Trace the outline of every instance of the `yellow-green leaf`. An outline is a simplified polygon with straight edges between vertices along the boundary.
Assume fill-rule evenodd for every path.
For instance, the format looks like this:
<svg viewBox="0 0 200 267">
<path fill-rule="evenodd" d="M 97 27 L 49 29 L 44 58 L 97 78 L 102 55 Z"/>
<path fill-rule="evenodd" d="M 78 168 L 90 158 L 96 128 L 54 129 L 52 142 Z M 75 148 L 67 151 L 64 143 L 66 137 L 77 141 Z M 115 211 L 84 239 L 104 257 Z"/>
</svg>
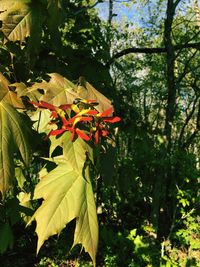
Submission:
<svg viewBox="0 0 200 267">
<path fill-rule="evenodd" d="M 73 169 L 73 168 L 66 160 L 66 163 L 58 165 L 54 170 L 41 179 L 35 190 L 34 199 L 44 198 L 44 200 L 42 204 L 34 214 L 32 220 L 35 219 L 37 223 L 36 232 L 38 236 L 38 246 L 37 251 L 38 251 L 46 239 L 53 235 L 59 234 L 66 225 L 68 223 L 75 218 L 77 218 L 77 223 L 76 227 L 74 244 L 81 243 L 85 248 L 85 249 L 90 255 L 94 262 L 96 254 L 98 239 L 98 226 L 94 199 L 91 182 L 88 180 L 86 181 L 82 176 L 82 174 Z"/>
<path fill-rule="evenodd" d="M 70 81 L 64 77 L 59 74 L 55 73 L 49 74 L 50 78 L 50 81 L 44 81 L 40 83 L 36 83 L 28 90 L 27 95 L 30 93 L 33 94 L 33 92 L 38 90 L 39 89 L 43 89 L 45 92 L 45 94 L 41 96 L 38 100 L 42 100 L 57 106 L 68 103 L 73 103 L 74 99 L 77 98 L 82 98 L 91 100 L 95 100 L 100 104 L 95 108 L 100 112 L 101 112 L 111 107 L 112 107 L 111 102 L 111 101 L 98 91 L 90 84 L 87 81 L 83 84 L 78 83 L 77 85 L 74 84 Z"/>
<path fill-rule="evenodd" d="M 63 135 L 66 139 L 59 140 L 52 148 L 52 152 L 58 145 L 63 147 L 63 155 L 61 159 L 57 161 L 58 165 L 54 170 L 42 177 L 35 189 L 34 195 L 34 199 L 44 199 L 41 205 L 33 216 L 31 221 L 35 219 L 37 223 L 36 232 L 38 236 L 38 251 L 46 239 L 55 234 L 57 234 L 72 220 L 76 218 L 76 225 L 74 241 L 74 245 L 80 243 L 81 243 L 92 259 L 95 266 L 95 260 L 98 241 L 98 226 L 95 202 L 91 182 L 90 180 L 88 166 L 84 167 L 86 159 L 86 155 L 89 150 L 88 146 L 82 139 L 78 138 L 73 142 L 69 142 L 69 132 Z M 53 139 L 50 142 L 57 141 Z"/>
<path fill-rule="evenodd" d="M 3 194 L 9 189 L 12 184 L 12 179 L 13 181 L 15 171 L 14 164 L 14 152 L 19 151 L 23 160 L 27 165 L 29 160 L 29 150 L 28 141 L 25 132 L 26 132 L 26 128 L 22 119 L 19 113 L 9 104 L 1 100 L 0 105 L 0 162 L 0 190 Z"/>
<path fill-rule="evenodd" d="M 98 223 L 96 213 L 96 206 L 94 200 L 93 192 L 90 179 L 89 176 L 89 171 L 87 167 L 85 176 L 86 180 L 84 184 L 84 187 L 83 194 L 80 196 L 79 203 L 81 203 L 78 217 L 76 220 L 76 226 L 75 231 L 74 242 L 73 247 L 77 244 L 82 244 L 85 249 L 86 252 L 88 252 L 92 259 L 95 266 L 95 260 L 98 242 Z"/>
<path fill-rule="evenodd" d="M 0 73 L 0 101 L 2 101 L 2 100 L 8 103 L 14 107 L 19 108 L 24 108 L 24 106 L 21 99 L 18 97 L 16 93 L 12 92 L 9 88 L 10 83 L 9 82 L 1 72 Z"/>
<path fill-rule="evenodd" d="M 4 98 L 7 93 L 9 89 L 8 87 L 9 83 L 7 79 L 5 78 L 1 72 L 0 73 L 0 101 Z"/>
<path fill-rule="evenodd" d="M 39 1 L 23 0 L 0 0 L 0 21 L 2 21 L 2 25 L 1 30 L 5 37 L 5 41 L 7 40 L 15 42 L 16 41 L 24 42 L 28 36 L 32 42 L 29 42 L 30 47 L 33 49 L 39 44 L 38 40 L 39 40 L 41 34 L 42 28 L 41 26 L 43 22 L 44 18 L 43 9 L 42 5 Z M 34 39 L 38 41 L 34 42 Z"/>
<path fill-rule="evenodd" d="M 2 26 L 2 30 L 4 34 L 7 38 L 8 39 L 12 41 L 18 41 L 16 40 L 24 41 L 26 37 L 30 36 L 31 15 L 31 11 L 29 6 L 31 2 L 30 0 L 21 0 L 16 1 L 12 0 L 4 0 L 0 1 L 0 9 L 1 13 L 0 15 L 0 19 L 3 23 Z"/>
<path fill-rule="evenodd" d="M 66 161 L 70 162 L 74 169 L 78 171 L 81 171 L 84 166 L 86 160 L 86 156 L 88 156 L 91 161 L 93 160 L 92 149 L 85 141 L 80 138 L 76 139 L 75 143 L 70 140 L 71 133 L 69 132 L 64 132 L 61 137 L 57 138 L 55 136 L 51 136 L 50 138 L 51 142 L 50 151 L 50 156 L 51 158 L 53 152 L 57 146 L 60 146 L 63 150 L 63 155 Z"/>
</svg>

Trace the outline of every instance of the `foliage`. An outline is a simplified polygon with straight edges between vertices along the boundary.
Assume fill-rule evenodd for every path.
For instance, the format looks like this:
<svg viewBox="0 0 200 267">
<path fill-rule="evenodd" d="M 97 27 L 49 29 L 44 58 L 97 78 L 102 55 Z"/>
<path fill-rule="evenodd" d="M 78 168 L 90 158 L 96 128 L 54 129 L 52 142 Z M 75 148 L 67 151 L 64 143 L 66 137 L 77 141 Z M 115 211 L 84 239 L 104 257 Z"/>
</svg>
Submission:
<svg viewBox="0 0 200 267">
<path fill-rule="evenodd" d="M 112 118 L 113 109 L 110 101 L 87 82 L 83 77 L 75 85 L 61 75 L 54 73 L 49 75 L 49 81 L 35 82 L 27 82 L 27 77 L 38 80 L 37 73 L 32 72 L 40 55 L 42 45 L 44 45 L 48 34 L 41 40 L 47 30 L 53 40 L 56 32 L 63 21 L 59 19 L 59 23 L 55 20 L 63 13 L 61 1 L 12 1 L 14 2 L 1 0 L 0 4 L 1 12 L 0 18 L 2 22 L 2 51 L 7 51 L 9 56 L 13 58 L 13 64 L 8 60 L 2 70 L 6 75 L 1 74 L 1 155 L 0 159 L 1 169 L 1 179 L 2 211 L 6 211 L 1 223 L 1 253 L 5 252 L 7 248 L 13 244 L 13 236 L 11 227 L 18 223 L 22 206 L 35 210 L 29 224 L 35 219 L 37 223 L 36 232 L 38 236 L 37 253 L 45 240 L 51 236 L 59 233 L 71 220 L 76 219 L 76 223 L 73 246 L 80 243 L 90 255 L 95 266 L 95 261 L 98 239 L 98 226 L 95 201 L 92 186 L 92 182 L 95 186 L 95 177 L 90 176 L 90 167 L 94 164 L 92 138 L 97 145 L 101 138 L 105 139 L 109 133 L 108 122 L 118 122 L 118 118 Z M 50 133 L 49 152 L 47 147 L 44 151 L 33 150 L 33 157 L 50 155 L 45 159 L 51 163 L 47 164 L 41 172 L 36 186 L 32 185 L 25 189 L 26 178 L 23 174 L 23 170 L 30 160 L 30 139 L 34 137 L 32 132 L 23 123 L 22 116 L 26 116 L 26 120 L 32 120 L 34 131 L 47 133 L 51 127 Z M 12 222 L 11 217 L 13 213 L 8 212 L 7 204 L 9 197 L 13 202 L 13 197 L 17 197 L 22 202 L 16 201 L 17 220 Z M 15 70 L 17 65 L 22 63 L 25 58 L 23 69 L 18 78 Z M 39 101 L 32 103 L 39 108 L 48 108 L 52 113 L 47 110 L 35 110 L 31 105 L 31 101 Z M 12 85 L 7 81 L 6 76 L 12 80 Z M 18 185 L 12 178 L 16 175 Z M 43 199 L 41 203 L 35 201 L 38 199 Z M 20 158 L 15 154 L 20 151 Z M 84 142 L 91 140 L 90 145 Z M 68 108 L 58 108 L 62 105 Z M 37 164 L 34 158 L 32 164 Z M 15 162 L 21 162 L 18 166 Z M 31 126 L 30 121 L 27 126 Z M 38 134 L 36 138 L 41 138 Z M 52 167 L 52 163 L 57 167 Z M 28 215 L 25 211 L 26 219 Z M 26 199 L 22 196 L 23 192 Z M 12 75 L 15 75 L 13 81 Z"/>
</svg>

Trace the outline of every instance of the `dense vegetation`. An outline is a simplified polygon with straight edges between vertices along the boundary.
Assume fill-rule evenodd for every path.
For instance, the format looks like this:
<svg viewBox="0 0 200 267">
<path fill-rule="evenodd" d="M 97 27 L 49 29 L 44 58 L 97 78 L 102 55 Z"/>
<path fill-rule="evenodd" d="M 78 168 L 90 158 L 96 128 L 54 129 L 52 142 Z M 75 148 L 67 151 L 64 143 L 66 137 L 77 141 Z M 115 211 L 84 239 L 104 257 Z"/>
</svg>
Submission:
<svg viewBox="0 0 200 267">
<path fill-rule="evenodd" d="M 200 14 L 197 0 L 186 1 L 176 0 L 142 1 L 45 0 L 0 0 L 1 41 L 0 52 L 0 261 L 3 267 L 16 266 L 103 266 L 107 267 L 162 266 L 200 266 L 200 197 L 199 193 L 200 163 Z M 133 23 L 124 18 L 119 19 L 115 9 L 115 4 L 122 8 L 138 7 L 137 22 Z M 103 4 L 108 14 L 107 20 L 100 17 L 97 8 Z"/>
</svg>

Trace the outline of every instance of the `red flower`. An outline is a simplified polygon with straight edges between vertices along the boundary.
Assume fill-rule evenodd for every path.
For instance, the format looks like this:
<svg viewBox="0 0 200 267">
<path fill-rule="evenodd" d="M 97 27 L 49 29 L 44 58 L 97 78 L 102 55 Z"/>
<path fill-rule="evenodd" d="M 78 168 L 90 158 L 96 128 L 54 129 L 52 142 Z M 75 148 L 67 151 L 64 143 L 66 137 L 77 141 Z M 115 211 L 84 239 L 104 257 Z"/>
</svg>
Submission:
<svg viewBox="0 0 200 267">
<path fill-rule="evenodd" d="M 38 102 L 30 101 L 30 103 L 37 107 L 41 108 L 45 108 L 51 110 L 55 110 L 55 106 L 53 106 L 53 105 L 43 101 Z"/>
<path fill-rule="evenodd" d="M 109 131 L 107 129 L 107 123 L 115 123 L 120 121 L 121 119 L 118 117 L 110 117 L 109 114 L 110 116 L 113 112 L 113 108 L 112 107 L 102 112 L 97 114 L 96 117 L 97 120 L 96 123 L 94 130 L 90 132 L 91 136 L 93 136 L 96 144 L 99 142 L 99 138 L 102 137 L 106 137 L 109 133 Z"/>
<path fill-rule="evenodd" d="M 106 110 L 101 113 L 100 113 L 96 116 L 104 119 L 103 120 L 104 122 L 115 123 L 120 121 L 122 119 L 119 117 L 109 117 L 109 115 L 113 113 L 113 109 L 112 107 Z"/>
<path fill-rule="evenodd" d="M 96 100 L 75 99 L 74 104 L 69 104 L 61 105 L 57 107 L 44 101 L 40 101 L 39 103 L 31 102 L 35 107 L 49 109 L 51 112 L 51 118 L 50 124 L 56 124 L 58 128 L 54 130 L 51 130 L 48 136 L 56 136 L 61 134 L 66 131 L 71 132 L 71 141 L 73 141 L 76 135 L 84 140 L 88 141 L 93 138 L 96 145 L 99 141 L 99 137 L 105 137 L 109 134 L 108 127 L 108 123 L 115 123 L 121 120 L 119 117 L 112 117 L 113 111 L 112 107 L 100 113 L 93 107 L 97 104 Z M 72 110 L 77 114 L 70 118 L 70 114 L 73 114 L 65 111 L 68 110 Z M 83 104 L 83 107 L 78 106 L 80 103 Z M 90 132 L 89 136 L 86 132 Z"/>
</svg>

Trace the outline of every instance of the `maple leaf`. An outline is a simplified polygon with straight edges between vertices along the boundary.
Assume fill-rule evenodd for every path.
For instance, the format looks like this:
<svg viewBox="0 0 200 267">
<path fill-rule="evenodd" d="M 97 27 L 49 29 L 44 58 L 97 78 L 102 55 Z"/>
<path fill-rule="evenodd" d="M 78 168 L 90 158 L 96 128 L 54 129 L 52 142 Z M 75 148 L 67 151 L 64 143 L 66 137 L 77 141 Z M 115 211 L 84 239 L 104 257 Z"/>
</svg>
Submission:
<svg viewBox="0 0 200 267">
<path fill-rule="evenodd" d="M 98 91 L 90 84 L 86 81 L 83 87 L 82 85 L 83 90 L 80 90 L 80 85 L 76 85 L 74 84 L 70 81 L 59 74 L 55 73 L 51 73 L 50 75 L 49 73 L 50 79 L 49 81 L 43 81 L 40 83 L 35 83 L 32 87 L 28 88 L 27 95 L 29 94 L 29 93 L 33 95 L 34 90 L 35 91 L 35 95 L 38 95 L 38 89 L 43 89 L 46 93 L 37 99 L 39 101 L 44 101 L 48 103 L 55 105 L 53 106 L 58 106 L 66 104 L 72 104 L 75 99 L 79 98 L 83 98 L 87 100 L 95 100 L 99 103 L 95 108 L 100 112 L 102 112 L 112 107 L 111 101 Z M 84 89 L 84 94 L 83 92 Z"/>
<path fill-rule="evenodd" d="M 89 167 L 84 168 L 85 170 L 85 174 L 83 174 L 83 170 L 86 160 L 86 153 L 89 149 L 87 144 L 83 140 L 78 139 L 73 143 L 69 141 L 70 137 L 70 133 L 65 133 L 61 138 L 55 139 L 51 139 L 53 146 L 51 150 L 52 153 L 57 146 L 62 146 L 64 150 L 62 159 L 58 157 L 58 166 L 53 170 L 44 176 L 42 178 L 35 189 L 34 195 L 34 199 L 44 199 L 40 207 L 36 211 L 31 220 L 36 220 L 37 223 L 36 232 L 38 236 L 38 244 L 37 251 L 38 251 L 46 239 L 55 234 L 58 234 L 71 220 L 76 219 L 76 226 L 75 231 L 74 244 L 82 244 L 86 252 L 88 252 L 95 266 L 95 260 L 98 241 L 98 225 L 96 211 L 96 207 L 91 183 L 89 175 Z M 56 140 L 56 144 L 52 142 Z"/>
<path fill-rule="evenodd" d="M 0 20 L 2 21 L 2 25 L 1 30 L 5 36 L 5 40 L 9 40 L 14 42 L 17 41 L 24 42 L 27 37 L 31 38 L 32 43 L 34 42 L 34 38 L 38 40 L 37 37 L 40 35 L 41 27 L 40 27 L 43 20 L 42 11 L 42 5 L 37 2 L 39 1 L 23 0 L 0 0 Z"/>
<path fill-rule="evenodd" d="M 0 191 L 4 194 L 11 187 L 14 176 L 15 171 L 14 164 L 14 152 L 19 150 L 22 157 L 24 163 L 28 164 L 29 158 L 29 148 L 28 139 L 26 135 L 26 126 L 24 125 L 24 121 L 18 112 L 9 104 L 4 101 L 0 101 L 0 141 L 1 139 L 0 148 Z"/>
<path fill-rule="evenodd" d="M 28 164 L 29 158 L 29 144 L 27 134 L 27 128 L 24 124 L 22 117 L 15 108 L 25 108 L 21 100 L 15 93 L 10 91 L 9 87 L 10 83 L 0 72 L 0 141 L 1 139 L 0 148 L 0 190 L 3 195 L 7 192 L 12 185 L 13 180 L 15 171 L 14 164 L 14 152 L 19 151 L 23 160 L 25 164 Z"/>
<path fill-rule="evenodd" d="M 10 83 L 9 82 L 1 72 L 0 73 L 0 101 L 4 100 L 3 101 L 10 104 L 11 105 L 16 108 L 24 108 L 23 102 L 22 102 L 21 98 L 18 97 L 16 93 L 11 91 L 9 87 Z"/>
</svg>

